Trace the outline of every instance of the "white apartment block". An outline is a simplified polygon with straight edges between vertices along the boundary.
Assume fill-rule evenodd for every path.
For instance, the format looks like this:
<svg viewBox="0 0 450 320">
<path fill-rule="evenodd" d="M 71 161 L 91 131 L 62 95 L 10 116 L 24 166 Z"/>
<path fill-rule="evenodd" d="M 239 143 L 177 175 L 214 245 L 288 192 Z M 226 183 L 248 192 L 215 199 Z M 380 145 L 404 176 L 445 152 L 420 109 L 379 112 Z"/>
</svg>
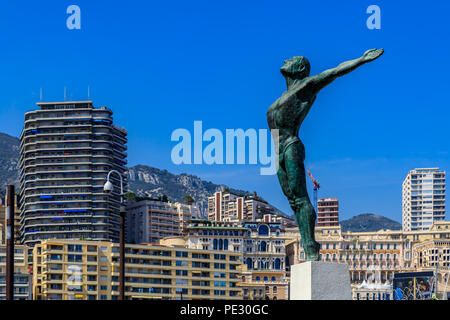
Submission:
<svg viewBox="0 0 450 320">
<path fill-rule="evenodd" d="M 212 196 L 208 197 L 208 219 L 212 221 L 224 221 L 228 222 L 251 221 L 257 221 L 263 219 L 264 215 L 271 215 L 274 213 L 274 209 L 270 205 L 251 196 L 241 196 L 228 192 L 224 192 L 218 191 Z"/>
<path fill-rule="evenodd" d="M 413 231 L 428 230 L 435 221 L 441 221 L 445 220 L 445 171 L 440 171 L 439 168 L 419 168 L 410 171 L 404 181 L 402 189 L 402 229 L 405 231 Z"/>
<path fill-rule="evenodd" d="M 165 202 L 157 200 L 148 199 L 129 203 L 127 207 L 126 224 L 126 239 L 127 243 L 157 243 L 161 238 L 169 237 L 180 236 L 189 219 L 193 216 L 198 216 L 198 209 L 196 206 L 179 203 Z"/>
</svg>

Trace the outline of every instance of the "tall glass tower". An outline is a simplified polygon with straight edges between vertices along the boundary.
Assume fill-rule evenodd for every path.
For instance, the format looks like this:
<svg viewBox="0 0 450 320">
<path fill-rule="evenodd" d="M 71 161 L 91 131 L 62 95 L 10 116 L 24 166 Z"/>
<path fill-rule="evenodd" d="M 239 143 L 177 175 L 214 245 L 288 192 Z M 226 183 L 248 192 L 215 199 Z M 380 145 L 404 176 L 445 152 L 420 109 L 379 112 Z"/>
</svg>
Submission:
<svg viewBox="0 0 450 320">
<path fill-rule="evenodd" d="M 111 181 L 117 188 L 110 194 L 105 193 L 103 189 L 108 172 L 113 169 L 122 174 L 125 182 L 127 131 L 113 124 L 112 111 L 106 107 L 94 108 L 92 101 L 71 101 L 69 102 L 46 102 L 36 103 L 41 109 L 25 113 L 24 127 L 20 139 L 20 192 L 21 198 L 20 207 L 22 223 L 20 232 L 22 243 L 31 246 L 43 239 L 67 239 L 108 240 L 119 241 L 119 229 L 120 183 L 119 177 L 111 175 Z"/>
</svg>

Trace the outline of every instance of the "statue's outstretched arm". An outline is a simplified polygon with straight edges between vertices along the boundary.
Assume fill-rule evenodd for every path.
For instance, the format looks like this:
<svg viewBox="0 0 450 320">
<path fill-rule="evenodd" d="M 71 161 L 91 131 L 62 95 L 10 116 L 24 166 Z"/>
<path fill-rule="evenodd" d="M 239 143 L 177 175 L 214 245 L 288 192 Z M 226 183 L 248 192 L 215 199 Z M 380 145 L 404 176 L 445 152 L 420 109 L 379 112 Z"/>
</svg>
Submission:
<svg viewBox="0 0 450 320">
<path fill-rule="evenodd" d="M 315 76 L 310 77 L 309 84 L 313 86 L 317 91 L 317 92 L 332 82 L 337 78 L 349 73 L 365 63 L 370 62 L 376 59 L 383 54 L 384 50 L 382 49 L 372 49 L 366 51 L 362 57 L 352 60 L 344 62 L 335 68 L 326 70 L 319 74 Z"/>
</svg>

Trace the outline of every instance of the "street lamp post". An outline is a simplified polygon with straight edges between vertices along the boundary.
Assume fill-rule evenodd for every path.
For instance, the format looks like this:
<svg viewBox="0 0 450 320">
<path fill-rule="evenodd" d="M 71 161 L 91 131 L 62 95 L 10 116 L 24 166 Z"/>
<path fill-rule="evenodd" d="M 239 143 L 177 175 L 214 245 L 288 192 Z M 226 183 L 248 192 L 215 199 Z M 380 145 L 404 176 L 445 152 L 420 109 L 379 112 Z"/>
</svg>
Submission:
<svg viewBox="0 0 450 320">
<path fill-rule="evenodd" d="M 6 300 L 14 300 L 14 240 L 14 229 L 15 209 L 14 200 L 15 202 L 14 193 L 14 185 L 7 185 L 7 192 L 6 223 Z"/>
<path fill-rule="evenodd" d="M 119 256 L 119 300 L 125 300 L 125 208 L 124 203 L 123 180 L 122 176 L 117 170 L 111 170 L 107 176 L 107 181 L 104 186 L 104 191 L 110 193 L 114 190 L 114 185 L 110 181 L 110 174 L 115 173 L 120 177 L 120 186 L 121 190 L 120 195 L 120 233 Z"/>
</svg>

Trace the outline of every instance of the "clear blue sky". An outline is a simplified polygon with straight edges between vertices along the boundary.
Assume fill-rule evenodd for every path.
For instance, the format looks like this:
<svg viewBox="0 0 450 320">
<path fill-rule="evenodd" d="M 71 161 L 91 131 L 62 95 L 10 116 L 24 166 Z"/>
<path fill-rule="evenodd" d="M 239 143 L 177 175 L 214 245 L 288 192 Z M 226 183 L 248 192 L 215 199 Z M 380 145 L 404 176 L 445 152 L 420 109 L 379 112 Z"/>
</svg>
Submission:
<svg viewBox="0 0 450 320">
<path fill-rule="evenodd" d="M 192 173 L 209 180 L 248 190 L 254 190 L 284 211 L 291 212 L 275 176 L 259 176 L 259 166 L 176 166 L 171 163 L 170 152 L 174 144 L 169 138 L 175 128 L 193 129 L 193 120 L 202 120 L 204 128 L 267 128 L 266 110 L 285 89 L 285 83 L 279 71 L 284 59 L 303 54 L 311 61 L 313 75 L 343 61 L 358 57 L 369 48 L 385 48 L 385 54 L 378 60 L 335 82 L 320 93 L 300 132 L 306 148 L 306 166 L 321 183 L 320 197 L 336 196 L 340 199 L 342 220 L 363 212 L 374 212 L 401 221 L 401 184 L 408 171 L 416 167 L 439 167 L 448 171 L 450 164 L 449 146 L 450 84 L 448 1 L 273 1 L 84 1 L 3 1 L 0 6 L 0 131 L 16 136 L 20 135 L 25 111 L 33 109 L 39 98 L 39 88 L 43 87 L 44 101 L 62 100 L 64 87 L 68 87 L 68 98 L 86 99 L 88 84 L 96 106 L 106 105 L 114 111 L 115 122 L 129 131 L 129 163 L 150 165 L 177 173 Z M 66 9 L 71 3 L 81 7 L 81 30 L 67 30 L 66 25 Z M 368 30 L 366 8 L 373 3 L 381 7 L 381 30 Z"/>
</svg>

